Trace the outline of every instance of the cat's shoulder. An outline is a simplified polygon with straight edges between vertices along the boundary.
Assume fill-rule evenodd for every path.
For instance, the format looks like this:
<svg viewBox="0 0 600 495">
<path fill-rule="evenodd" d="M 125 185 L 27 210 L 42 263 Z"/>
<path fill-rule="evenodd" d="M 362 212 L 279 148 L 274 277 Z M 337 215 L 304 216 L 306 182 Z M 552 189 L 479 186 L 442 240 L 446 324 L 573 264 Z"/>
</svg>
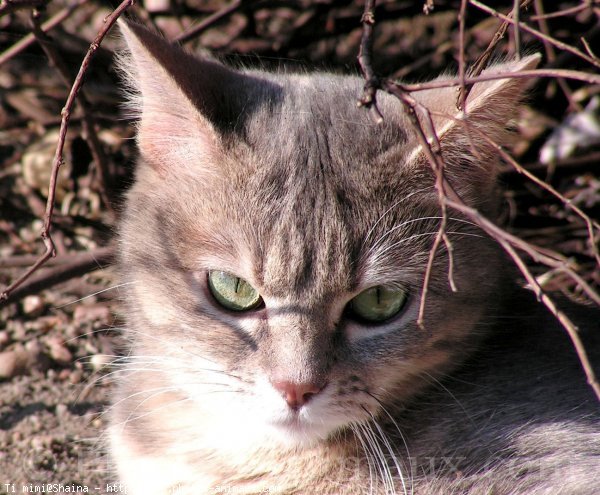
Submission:
<svg viewBox="0 0 600 495">
<path fill-rule="evenodd" d="M 600 482 L 595 474 L 600 465 L 600 404 L 586 379 L 581 358 L 567 332 L 544 306 L 526 294 L 513 299 L 512 311 L 496 320 L 495 332 L 476 354 L 456 373 L 436 380 L 435 391 L 407 410 L 401 420 L 404 433 L 414 441 L 408 445 L 412 457 L 423 472 L 429 470 L 424 490 L 462 490 L 486 493 L 560 493 L 579 494 L 598 493 Z M 600 339 L 598 322 L 599 310 L 559 300 L 558 306 L 577 327 L 577 334 L 585 348 L 591 368 L 598 374 L 600 370 Z M 551 491 L 563 486 L 565 491 Z"/>
</svg>

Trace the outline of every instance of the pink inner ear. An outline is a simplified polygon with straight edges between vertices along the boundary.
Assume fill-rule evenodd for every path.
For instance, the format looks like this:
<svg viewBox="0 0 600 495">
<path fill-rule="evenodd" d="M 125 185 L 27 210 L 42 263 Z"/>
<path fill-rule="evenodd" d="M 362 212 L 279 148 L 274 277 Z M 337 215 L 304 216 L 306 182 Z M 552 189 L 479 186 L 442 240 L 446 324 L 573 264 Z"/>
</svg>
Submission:
<svg viewBox="0 0 600 495">
<path fill-rule="evenodd" d="M 159 118 L 151 118 L 155 115 L 143 117 L 139 127 L 138 136 L 138 144 L 142 155 L 146 161 L 163 173 L 175 169 L 179 172 L 189 170 L 197 169 L 200 164 L 209 164 L 215 160 L 217 144 L 213 135 L 204 131 L 201 123 L 190 121 L 183 121 L 179 118 L 168 118 L 165 114 L 161 114 Z"/>
<path fill-rule="evenodd" d="M 220 139 L 215 128 L 196 106 L 184 88 L 193 88 L 208 98 L 212 97 L 211 88 L 197 87 L 196 71 L 204 68 L 207 72 L 216 67 L 217 74 L 222 75 L 217 64 L 209 62 L 205 64 L 184 52 L 181 48 L 174 46 L 140 26 L 122 26 L 122 31 L 128 44 L 129 56 L 121 59 L 121 67 L 127 76 L 130 85 L 136 94 L 130 103 L 131 108 L 141 111 L 138 136 L 140 150 L 146 161 L 162 172 L 175 168 L 187 168 L 201 161 L 206 162 L 206 156 L 215 154 Z M 204 79 L 210 79 L 208 74 L 204 74 Z"/>
<path fill-rule="evenodd" d="M 471 89 L 466 104 L 467 113 L 470 119 L 482 129 L 485 129 L 487 117 L 494 117 L 486 124 L 492 133 L 496 132 L 514 117 L 519 102 L 529 82 L 527 79 L 510 78 L 510 74 L 534 68 L 538 65 L 540 58 L 539 53 L 520 60 L 497 65 L 485 70 L 482 74 L 507 74 L 507 78 L 476 83 Z M 417 92 L 412 95 L 433 113 L 432 117 L 438 133 L 438 137 L 442 138 L 449 131 L 456 127 L 457 123 L 450 118 L 444 118 L 443 114 L 457 119 L 461 113 L 456 107 L 457 87 L 448 87 Z"/>
</svg>

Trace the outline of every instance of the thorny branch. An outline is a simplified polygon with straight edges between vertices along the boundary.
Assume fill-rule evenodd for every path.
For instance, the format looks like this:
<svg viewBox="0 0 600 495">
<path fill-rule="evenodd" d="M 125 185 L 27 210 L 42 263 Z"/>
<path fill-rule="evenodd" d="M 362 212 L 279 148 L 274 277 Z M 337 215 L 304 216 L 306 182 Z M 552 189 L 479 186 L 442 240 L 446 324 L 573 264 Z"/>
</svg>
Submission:
<svg viewBox="0 0 600 495">
<path fill-rule="evenodd" d="M 409 92 L 436 85 L 403 85 L 376 76 L 372 67 L 372 46 L 375 0 L 366 0 L 363 21 L 364 28 L 358 61 L 366 80 L 364 93 L 358 104 L 369 108 L 377 117 L 376 121 L 381 123 L 382 115 L 377 108 L 377 90 L 383 90 L 397 97 L 401 103 L 415 131 L 420 145 L 435 174 L 436 179 L 435 183 L 443 219 L 447 217 L 446 208 L 450 207 L 461 213 L 485 232 L 501 246 L 513 260 L 538 298 L 557 319 L 566 330 L 577 353 L 589 384 L 600 401 L 600 387 L 575 325 L 564 313 L 559 310 L 553 300 L 546 294 L 516 250 L 521 250 L 537 262 L 542 263 L 549 267 L 563 271 L 579 283 L 593 300 L 600 305 L 600 296 L 575 273 L 560 256 L 526 242 L 502 229 L 465 203 L 444 177 L 444 166 L 439 143 L 430 112 L 423 110 Z M 444 236 L 445 224 L 443 220 L 430 252 L 421 297 L 418 323 L 422 326 L 428 286 L 434 259 L 440 243 Z M 594 230 L 598 225 L 546 183 L 544 188 L 564 201 L 565 205 L 574 210 L 585 221 L 588 228 L 590 245 L 594 246 L 594 254 L 598 262 L 598 252 L 596 247 Z M 462 88 L 480 80 L 486 80 L 488 75 L 466 78 L 462 75 L 452 83 Z M 492 9 L 482 6 L 491 14 L 519 27 L 524 25 L 506 16 L 502 16 Z M 555 44 L 560 43 L 544 34 L 526 27 L 525 30 Z M 518 77 L 535 77 L 536 73 L 544 71 L 524 71 L 519 73 Z M 576 50 L 578 56 L 598 66 L 597 61 Z M 498 149 L 504 158 L 508 157 L 501 147 L 485 136 L 488 142 Z M 424 119 L 425 128 L 417 116 L 417 109 L 420 109 Z M 481 8 L 481 4 L 475 0 L 468 1 Z M 503 74 L 502 78 L 511 77 L 518 74 Z M 515 167 L 519 172 L 523 172 L 523 167 Z M 515 160 L 509 158 L 509 163 L 516 164 Z M 535 179 L 536 184 L 541 185 L 542 181 Z M 461 10 L 461 16 L 465 16 L 465 10 Z M 447 249 L 451 260 L 451 249 Z M 464 95 L 458 99 L 464 102 Z"/>
</svg>

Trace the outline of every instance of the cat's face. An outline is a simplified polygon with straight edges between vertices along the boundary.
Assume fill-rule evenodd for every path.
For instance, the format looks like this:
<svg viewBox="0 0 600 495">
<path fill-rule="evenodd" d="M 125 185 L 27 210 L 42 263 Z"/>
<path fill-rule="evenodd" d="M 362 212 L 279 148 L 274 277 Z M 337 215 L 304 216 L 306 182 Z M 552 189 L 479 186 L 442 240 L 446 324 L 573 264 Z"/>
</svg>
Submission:
<svg viewBox="0 0 600 495">
<path fill-rule="evenodd" d="M 459 291 L 451 292 L 448 281 L 449 257 L 443 243 L 435 258 L 426 303 L 424 330 L 417 323 L 423 280 L 432 244 L 440 224 L 440 210 L 433 176 L 397 100 L 382 94 L 379 101 L 386 123 L 377 126 L 366 111 L 356 106 L 363 82 L 351 77 L 237 73 L 212 62 L 196 60 L 136 27 L 126 31 L 134 68 L 130 81 L 142 93 L 136 103 L 141 113 L 139 140 L 142 159 L 128 201 L 121 232 L 133 355 L 148 368 L 139 379 L 140 397 L 159 408 L 162 402 L 177 401 L 203 424 L 243 425 L 244 434 L 294 444 L 321 440 L 341 429 L 386 414 L 460 359 L 491 320 L 480 318 L 494 307 L 500 293 L 497 256 L 494 246 L 472 224 L 451 213 L 446 229 L 453 248 L 453 279 Z M 487 212 L 492 212 L 493 161 L 484 146 L 478 150 L 479 162 L 466 175 L 464 168 L 474 162 L 461 156 L 472 143 L 456 136 L 456 126 L 449 122 L 441 137 L 448 152 L 449 178 L 467 200 Z M 435 95 L 424 94 L 423 102 L 435 102 Z"/>
</svg>

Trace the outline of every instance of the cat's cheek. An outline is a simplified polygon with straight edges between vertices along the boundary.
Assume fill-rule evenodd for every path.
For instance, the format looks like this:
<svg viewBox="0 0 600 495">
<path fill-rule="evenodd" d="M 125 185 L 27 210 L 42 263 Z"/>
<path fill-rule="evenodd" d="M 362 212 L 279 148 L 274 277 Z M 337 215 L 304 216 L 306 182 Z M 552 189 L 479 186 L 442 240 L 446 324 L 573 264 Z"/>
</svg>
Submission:
<svg viewBox="0 0 600 495">
<path fill-rule="evenodd" d="M 161 292 L 154 289 L 155 281 L 145 281 L 142 276 L 139 276 L 133 286 L 135 297 L 139 304 L 146 321 L 152 325 L 160 327 L 172 324 L 180 320 L 176 307 L 171 304 L 165 304 L 165 300 L 164 296 Z"/>
</svg>

